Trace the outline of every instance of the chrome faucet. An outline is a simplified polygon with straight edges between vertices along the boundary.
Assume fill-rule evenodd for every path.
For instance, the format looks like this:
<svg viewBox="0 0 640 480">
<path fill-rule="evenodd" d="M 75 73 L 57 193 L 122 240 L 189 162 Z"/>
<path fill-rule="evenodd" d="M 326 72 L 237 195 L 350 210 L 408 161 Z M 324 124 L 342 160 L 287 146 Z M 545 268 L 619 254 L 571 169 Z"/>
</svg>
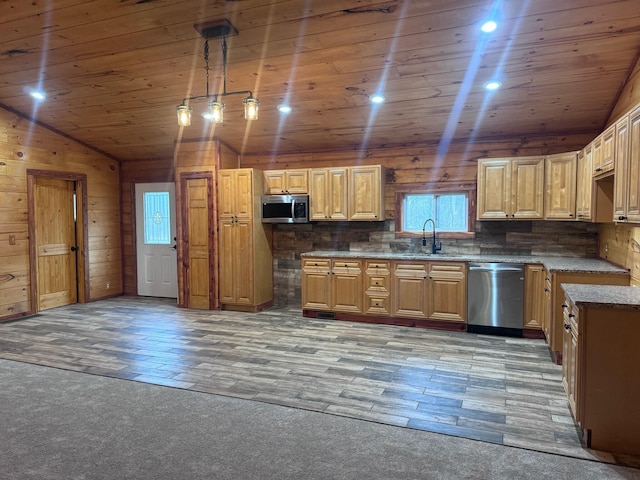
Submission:
<svg viewBox="0 0 640 480">
<path fill-rule="evenodd" d="M 426 226 L 428 222 L 432 222 L 431 223 L 433 227 L 432 233 L 432 237 L 431 254 L 435 254 L 442 249 L 442 243 L 438 246 L 436 242 L 436 230 L 435 223 L 433 219 L 429 218 L 424 222 L 422 231 L 423 229 L 422 245 L 425 246 L 427 245 L 426 230 Z"/>
</svg>

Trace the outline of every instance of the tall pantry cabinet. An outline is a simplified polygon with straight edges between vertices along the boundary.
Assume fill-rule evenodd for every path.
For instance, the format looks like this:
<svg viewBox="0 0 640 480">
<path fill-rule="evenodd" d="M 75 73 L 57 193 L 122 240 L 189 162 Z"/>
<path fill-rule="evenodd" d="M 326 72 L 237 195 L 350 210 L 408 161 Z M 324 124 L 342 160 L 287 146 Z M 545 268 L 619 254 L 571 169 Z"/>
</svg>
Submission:
<svg viewBox="0 0 640 480">
<path fill-rule="evenodd" d="M 220 278 L 219 282 L 221 307 L 225 309 L 256 312 L 271 305 L 273 297 L 272 252 L 272 242 L 271 225 L 261 223 L 260 206 L 260 197 L 263 191 L 263 172 L 249 168 L 220 170 L 218 173 L 219 237 Z"/>
</svg>

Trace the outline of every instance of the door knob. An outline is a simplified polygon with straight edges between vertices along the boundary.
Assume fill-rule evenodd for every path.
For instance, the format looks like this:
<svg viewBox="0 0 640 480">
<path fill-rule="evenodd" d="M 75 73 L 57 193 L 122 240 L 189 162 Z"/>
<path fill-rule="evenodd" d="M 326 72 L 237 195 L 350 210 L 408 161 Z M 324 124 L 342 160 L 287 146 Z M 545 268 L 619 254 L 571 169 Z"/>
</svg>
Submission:
<svg viewBox="0 0 640 480">
<path fill-rule="evenodd" d="M 79 249 L 75 246 L 71 246 L 70 249 L 73 252 L 75 252 Z"/>
</svg>

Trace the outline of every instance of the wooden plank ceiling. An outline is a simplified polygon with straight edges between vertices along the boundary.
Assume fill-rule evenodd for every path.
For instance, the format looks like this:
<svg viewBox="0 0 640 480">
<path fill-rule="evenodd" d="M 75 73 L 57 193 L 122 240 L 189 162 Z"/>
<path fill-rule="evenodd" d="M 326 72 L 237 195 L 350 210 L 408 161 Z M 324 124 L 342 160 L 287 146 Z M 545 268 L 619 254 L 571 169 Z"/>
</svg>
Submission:
<svg viewBox="0 0 640 480">
<path fill-rule="evenodd" d="M 299 152 L 401 146 L 443 140 L 598 132 L 604 124 L 624 82 L 637 59 L 640 42 L 640 6 L 637 0 L 93 0 L 2 0 L 0 8 L 0 103 L 57 129 L 120 160 L 172 158 L 175 140 L 217 137 L 242 153 Z M 192 126 L 182 129 L 177 126 L 175 109 L 184 97 L 206 93 L 203 51 L 204 41 L 193 24 L 228 18 L 240 34 L 228 37 L 227 91 L 252 90 L 261 101 L 259 121 L 247 122 L 242 118 L 242 95 L 226 96 L 225 124 L 213 126 L 200 117 L 208 102 L 195 100 Z M 210 92 L 222 91 L 221 40 L 210 40 L 211 73 Z M 497 31 L 487 35 L 478 29 L 496 5 L 501 18 Z M 495 76 L 504 83 L 502 90 L 488 95 L 481 85 Z M 26 91 L 39 85 L 47 92 L 46 101 L 36 104 Z M 388 97 L 384 105 L 373 108 L 367 99 L 379 89 Z M 277 112 L 277 105 L 287 102 L 294 110 L 286 117 Z"/>
</svg>

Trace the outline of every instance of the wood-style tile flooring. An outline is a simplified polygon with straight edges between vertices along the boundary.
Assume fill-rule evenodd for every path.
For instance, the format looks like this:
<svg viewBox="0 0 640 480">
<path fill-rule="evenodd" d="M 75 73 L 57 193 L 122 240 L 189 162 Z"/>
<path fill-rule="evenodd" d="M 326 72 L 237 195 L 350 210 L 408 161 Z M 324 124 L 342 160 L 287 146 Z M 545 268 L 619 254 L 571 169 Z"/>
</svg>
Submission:
<svg viewBox="0 0 640 480">
<path fill-rule="evenodd" d="M 47 310 L 29 318 L 0 324 L 0 357 L 35 364 L 282 405 L 552 453 L 611 462 L 616 461 L 610 455 L 583 448 L 561 382 L 561 368 L 552 362 L 544 341 L 424 329 L 304 318 L 297 309 L 274 308 L 257 314 L 179 309 L 172 300 L 122 296 L 114 299 Z"/>
</svg>

